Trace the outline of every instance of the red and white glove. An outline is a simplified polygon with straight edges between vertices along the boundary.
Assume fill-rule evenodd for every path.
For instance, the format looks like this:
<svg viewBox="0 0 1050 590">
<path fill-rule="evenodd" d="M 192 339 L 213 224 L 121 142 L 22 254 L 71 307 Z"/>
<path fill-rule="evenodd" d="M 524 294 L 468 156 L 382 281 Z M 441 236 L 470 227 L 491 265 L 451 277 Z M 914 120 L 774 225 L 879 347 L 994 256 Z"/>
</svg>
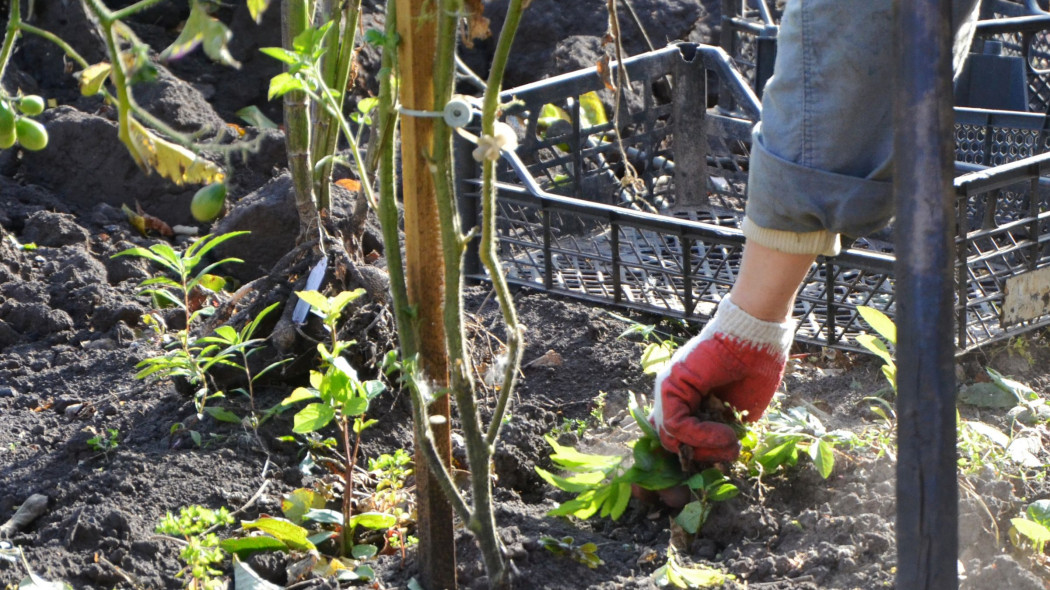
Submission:
<svg viewBox="0 0 1050 590">
<path fill-rule="evenodd" d="M 701 408 L 719 400 L 745 415 L 744 421 L 753 422 L 763 414 L 781 381 L 795 328 L 795 322 L 778 323 L 759 320 L 738 307 L 727 297 L 720 303 L 715 315 L 699 334 L 676 351 L 668 367 L 657 375 L 654 390 L 654 406 L 650 420 L 660 435 L 662 445 L 669 451 L 702 462 L 733 461 L 739 456 L 740 448 L 736 433 L 728 424 L 714 420 L 705 420 L 697 416 Z"/>
</svg>

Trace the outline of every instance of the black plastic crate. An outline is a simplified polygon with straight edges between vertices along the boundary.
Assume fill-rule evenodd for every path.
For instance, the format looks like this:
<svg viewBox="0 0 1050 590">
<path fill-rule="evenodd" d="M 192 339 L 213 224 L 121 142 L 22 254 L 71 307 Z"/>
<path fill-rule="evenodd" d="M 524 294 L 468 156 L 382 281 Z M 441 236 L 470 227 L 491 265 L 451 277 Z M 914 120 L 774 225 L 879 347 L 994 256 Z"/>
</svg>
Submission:
<svg viewBox="0 0 1050 590">
<path fill-rule="evenodd" d="M 498 168 L 498 222 L 501 258 L 510 282 L 604 304 L 611 304 L 706 323 L 735 280 L 744 240 L 740 228 L 745 200 L 751 128 L 758 115 L 758 99 L 727 53 L 715 47 L 683 43 L 626 61 L 632 91 L 621 106 L 622 153 L 608 124 L 586 127 L 581 122 L 580 96 L 597 90 L 609 105 L 613 100 L 594 68 L 506 91 L 504 101 L 519 101 L 513 116 L 519 127 L 519 146 L 513 155 L 502 159 Z M 1029 285 L 1050 284 L 1031 273 L 1050 266 L 1050 217 L 1046 173 L 1050 170 L 1050 156 L 988 168 L 984 167 L 1046 150 L 1047 140 L 1040 116 L 963 110 L 957 139 L 963 165 L 976 171 L 957 178 L 959 220 L 958 249 L 957 348 L 964 351 L 1050 323 L 1050 315 L 1014 303 L 1007 320 L 1026 310 L 1029 316 L 1018 323 L 1003 322 L 1008 285 L 1017 296 Z M 836 257 L 818 260 L 804 281 L 795 308 L 799 341 L 856 350 L 852 336 L 864 329 L 855 308 L 865 304 L 895 315 L 892 244 L 870 237 L 857 242 Z M 477 219 L 479 175 L 464 141 L 458 178 L 464 220 Z M 545 104 L 559 105 L 570 117 L 570 123 L 539 133 L 538 115 Z M 486 279 L 475 260 L 467 265 L 469 277 Z M 636 171 L 636 181 L 624 186 L 626 162 Z"/>
</svg>

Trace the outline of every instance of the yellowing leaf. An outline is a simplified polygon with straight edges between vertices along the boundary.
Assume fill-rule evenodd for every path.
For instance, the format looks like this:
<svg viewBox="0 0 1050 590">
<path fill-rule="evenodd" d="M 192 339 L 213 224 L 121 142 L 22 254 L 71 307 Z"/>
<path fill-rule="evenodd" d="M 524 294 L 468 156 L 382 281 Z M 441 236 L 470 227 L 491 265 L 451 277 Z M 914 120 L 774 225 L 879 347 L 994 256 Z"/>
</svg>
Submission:
<svg viewBox="0 0 1050 590">
<path fill-rule="evenodd" d="M 229 52 L 227 45 L 232 35 L 228 28 L 220 21 L 210 16 L 202 3 L 195 0 L 191 4 L 190 16 L 185 23 L 179 37 L 167 48 L 161 54 L 161 60 L 177 59 L 184 56 L 202 44 L 206 55 L 214 61 L 237 68 L 241 65 Z"/>
<path fill-rule="evenodd" d="M 269 6 L 270 0 L 247 0 L 247 5 L 250 14 L 257 24 L 261 23 L 263 14 Z"/>
<path fill-rule="evenodd" d="M 641 365 L 645 374 L 657 374 L 670 364 L 673 353 L 672 344 L 668 343 L 658 343 L 654 342 L 648 344 L 643 352 L 641 359 Z"/>
<path fill-rule="evenodd" d="M 323 508 L 325 504 L 325 499 L 321 494 L 305 488 L 301 488 L 294 491 L 283 499 L 282 504 L 282 511 L 287 519 L 296 524 L 301 524 L 303 520 L 303 516 L 311 509 L 316 509 Z"/>
<path fill-rule="evenodd" d="M 92 96 L 100 92 L 102 87 L 109 75 L 112 69 L 111 63 L 105 62 L 99 62 L 83 70 L 78 74 L 80 90 L 83 96 Z"/>
<path fill-rule="evenodd" d="M 179 185 L 187 184 L 209 184 L 224 181 L 225 173 L 217 165 L 196 155 L 187 149 L 157 136 L 132 117 L 128 116 L 129 149 L 138 164 L 148 171 L 152 170 Z"/>
<path fill-rule="evenodd" d="M 145 219 L 140 215 L 130 209 L 126 204 L 122 204 L 122 210 L 128 218 L 130 224 L 141 234 L 146 235 L 146 226 Z"/>
<path fill-rule="evenodd" d="M 595 90 L 579 96 L 580 106 L 586 121 L 580 124 L 583 128 L 601 125 L 608 123 L 608 119 L 603 105 Z"/>
</svg>

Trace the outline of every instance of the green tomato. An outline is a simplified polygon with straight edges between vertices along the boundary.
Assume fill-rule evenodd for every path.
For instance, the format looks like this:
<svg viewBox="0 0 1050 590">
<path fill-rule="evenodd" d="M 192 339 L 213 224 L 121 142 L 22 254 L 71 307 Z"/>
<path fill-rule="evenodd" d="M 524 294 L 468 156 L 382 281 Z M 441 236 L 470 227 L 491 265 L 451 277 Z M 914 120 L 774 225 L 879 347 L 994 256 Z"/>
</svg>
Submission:
<svg viewBox="0 0 1050 590">
<path fill-rule="evenodd" d="M 17 139 L 15 114 L 8 103 L 4 100 L 0 100 L 0 149 L 6 149 L 12 147 Z"/>
<path fill-rule="evenodd" d="M 0 131 L 0 149 L 7 149 L 13 146 L 17 140 L 17 134 L 13 125 L 7 134 Z"/>
<path fill-rule="evenodd" d="M 19 118 L 16 122 L 17 139 L 24 148 L 30 151 L 38 151 L 44 149 L 48 143 L 48 134 L 44 126 L 38 122 L 27 118 Z"/>
<path fill-rule="evenodd" d="M 0 99 L 0 134 L 4 134 L 13 133 L 15 128 L 15 122 L 16 116 L 10 104 L 5 100 Z"/>
<path fill-rule="evenodd" d="M 45 103 L 42 97 L 38 95 L 27 95 L 18 100 L 18 108 L 24 115 L 35 116 L 41 114 L 45 108 Z"/>
<path fill-rule="evenodd" d="M 227 190 L 225 183 L 221 182 L 217 182 L 205 186 L 198 190 L 193 197 L 191 203 L 191 212 L 194 218 L 202 222 L 208 222 L 213 220 L 219 216 L 223 209 Z"/>
</svg>

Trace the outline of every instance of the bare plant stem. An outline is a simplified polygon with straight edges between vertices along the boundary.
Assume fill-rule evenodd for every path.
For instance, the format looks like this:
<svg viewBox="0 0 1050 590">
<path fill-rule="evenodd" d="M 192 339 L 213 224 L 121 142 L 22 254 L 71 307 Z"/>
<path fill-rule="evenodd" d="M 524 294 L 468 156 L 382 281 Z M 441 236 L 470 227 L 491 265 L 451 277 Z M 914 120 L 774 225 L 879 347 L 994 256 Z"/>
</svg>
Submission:
<svg viewBox="0 0 1050 590">
<path fill-rule="evenodd" d="M 470 359 L 466 352 L 462 306 L 462 264 L 467 242 L 460 230 L 451 173 L 453 169 L 451 128 L 442 120 L 438 120 L 435 127 L 432 161 L 442 235 L 442 246 L 445 265 L 445 306 L 443 315 L 448 351 L 448 368 L 450 376 L 450 388 L 454 396 L 466 444 L 471 474 L 471 486 L 473 494 L 473 509 L 465 525 L 477 537 L 490 582 L 490 587 L 503 588 L 510 584 L 493 513 L 490 471 L 491 449 L 484 439 L 476 402 L 476 392 L 470 368 Z M 454 57 L 458 18 L 463 0 L 446 0 L 438 5 L 438 51 L 434 69 L 435 101 L 432 111 L 441 111 L 451 98 L 455 69 Z M 442 465 L 431 465 L 434 471 L 445 471 Z"/>
<path fill-rule="evenodd" d="M 343 523 L 339 551 L 340 555 L 346 555 L 348 547 L 351 547 L 353 542 L 350 521 L 352 514 L 353 477 L 354 465 L 357 449 L 357 443 L 351 449 L 349 438 L 349 425 L 346 416 L 340 416 L 339 420 L 346 461 L 344 465 L 344 491 L 342 501 L 342 509 Z"/>
<path fill-rule="evenodd" d="M 313 235 L 318 229 L 319 223 L 317 207 L 314 200 L 312 164 L 310 154 L 310 124 L 308 108 L 308 97 L 304 91 L 290 91 L 284 95 L 284 109 L 287 151 L 295 193 L 296 208 L 299 215 L 300 226 L 299 239 L 303 240 Z M 308 0 L 282 0 L 282 42 L 284 47 L 291 49 L 293 39 L 309 26 Z"/>
<path fill-rule="evenodd" d="M 330 48 L 339 50 L 327 54 L 325 58 L 325 67 L 322 73 L 327 87 L 336 89 L 339 94 L 339 106 L 344 103 L 355 51 L 356 37 L 361 11 L 361 0 L 348 0 L 344 3 L 342 12 L 335 15 L 336 21 L 333 27 L 337 33 L 342 25 L 342 35 L 332 35 L 336 44 Z M 334 155 L 338 148 L 339 128 L 334 120 L 341 117 L 323 110 L 318 119 L 318 136 L 314 143 L 315 161 Z M 317 179 L 317 188 L 318 208 L 325 209 L 330 206 L 330 181 L 333 165 L 330 158 L 322 167 Z M 350 142 L 354 141 L 353 136 L 344 132 Z"/>
<path fill-rule="evenodd" d="M 14 45 L 20 33 L 21 18 L 20 11 L 20 1 L 9 2 L 10 8 L 10 12 L 2 47 L 0 50 L 0 79 L 1 81 L 13 51 Z"/>
<path fill-rule="evenodd" d="M 498 260 L 495 215 L 496 208 L 495 175 L 495 162 L 483 162 L 482 167 L 482 232 L 479 250 L 480 257 L 491 278 L 500 306 L 507 332 L 507 357 L 502 384 L 495 409 L 489 425 L 486 441 L 489 446 L 495 445 L 509 399 L 515 387 L 522 355 L 522 332 L 504 272 Z M 482 134 L 492 134 L 498 107 L 503 78 L 513 42 L 523 11 L 532 0 L 511 0 L 498 42 L 489 76 L 483 105 L 482 122 Z"/>
<path fill-rule="evenodd" d="M 378 144 L 379 197 L 377 210 L 382 230 L 390 284 L 393 310 L 397 324 L 402 360 L 407 363 L 417 355 L 419 350 L 418 332 L 411 318 L 399 233 L 399 212 L 397 206 L 395 144 L 394 138 L 397 121 L 395 86 L 395 73 L 397 62 L 396 2 L 387 2 L 385 33 L 387 41 L 382 53 L 381 71 L 379 75 L 380 89 L 377 113 L 380 137 L 385 138 Z"/>
<path fill-rule="evenodd" d="M 132 15 L 147 9 L 163 1 L 164 0 L 140 0 L 139 2 L 113 12 L 111 16 L 112 20 L 122 20 Z"/>
</svg>

